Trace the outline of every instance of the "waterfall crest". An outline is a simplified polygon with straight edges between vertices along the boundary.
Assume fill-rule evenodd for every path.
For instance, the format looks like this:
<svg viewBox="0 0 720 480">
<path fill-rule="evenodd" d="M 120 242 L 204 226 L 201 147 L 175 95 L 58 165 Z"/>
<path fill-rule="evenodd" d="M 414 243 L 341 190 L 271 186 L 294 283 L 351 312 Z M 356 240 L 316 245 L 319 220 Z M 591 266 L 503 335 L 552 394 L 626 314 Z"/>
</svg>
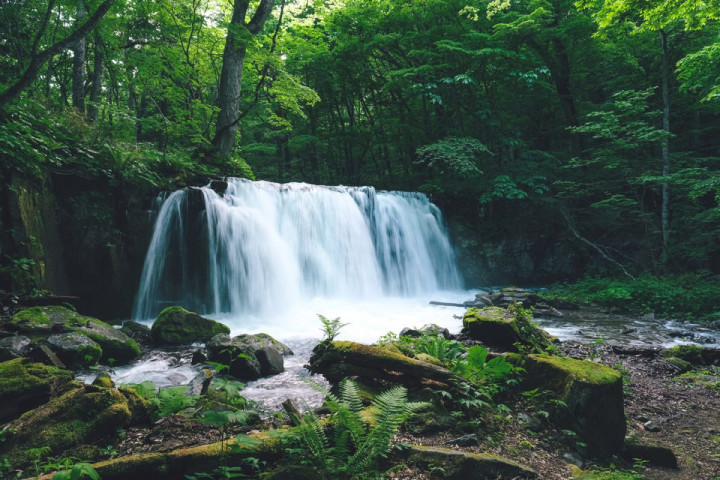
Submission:
<svg viewBox="0 0 720 480">
<path fill-rule="evenodd" d="M 282 184 L 228 178 L 228 188 L 222 196 L 208 187 L 183 189 L 169 195 L 160 209 L 146 258 L 133 314 L 136 319 L 153 319 L 165 306 L 178 305 L 202 314 L 257 314 L 280 305 L 285 306 L 312 297 L 349 298 L 371 298 L 387 296 L 412 296 L 442 289 L 461 288 L 461 281 L 439 209 L 420 193 L 374 191 L 372 187 L 326 187 L 300 183 Z"/>
</svg>

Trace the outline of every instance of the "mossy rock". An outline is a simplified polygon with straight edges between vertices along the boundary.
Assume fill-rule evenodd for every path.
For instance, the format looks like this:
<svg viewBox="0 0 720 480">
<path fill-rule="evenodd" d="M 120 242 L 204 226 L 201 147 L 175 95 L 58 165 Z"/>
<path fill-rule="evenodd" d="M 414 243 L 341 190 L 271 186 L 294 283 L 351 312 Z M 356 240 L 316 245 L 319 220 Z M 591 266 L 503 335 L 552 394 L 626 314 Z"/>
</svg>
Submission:
<svg viewBox="0 0 720 480">
<path fill-rule="evenodd" d="M 62 395 L 39 407 L 24 414 L 7 426 L 17 432 L 8 442 L 0 443 L 0 450 L 15 468 L 24 468 L 34 460 L 27 450 L 48 446 L 52 449 L 49 455 L 56 455 L 69 448 L 91 443 L 104 437 L 114 434 L 118 428 L 141 424 L 147 422 L 147 402 L 142 399 L 132 390 L 119 390 L 89 385 L 78 385 Z"/>
<path fill-rule="evenodd" d="M 463 331 L 469 338 L 480 341 L 487 345 L 496 347 L 513 352 L 518 351 L 518 344 L 537 352 L 542 352 L 552 345 L 555 339 L 530 321 L 530 317 L 519 311 L 512 311 L 515 307 L 508 309 L 497 307 L 488 307 L 480 309 L 474 307 L 467 310 L 463 318 Z"/>
<path fill-rule="evenodd" d="M 0 424 L 16 418 L 26 411 L 37 407 L 48 401 L 52 395 L 58 392 L 73 379 L 73 372 L 38 363 L 34 363 L 25 358 L 18 358 L 0 363 Z"/>
<path fill-rule="evenodd" d="M 76 332 L 52 335 L 48 337 L 47 342 L 63 363 L 70 367 L 76 367 L 85 368 L 97 364 L 102 355 L 102 349 L 100 345 L 86 336 Z"/>
<path fill-rule="evenodd" d="M 703 355 L 705 349 L 701 346 L 690 344 L 685 344 L 681 345 L 677 345 L 664 351 L 664 356 L 669 359 L 674 357 L 694 365 L 702 365 L 706 364 Z"/>
<path fill-rule="evenodd" d="M 196 343 L 207 342 L 216 335 L 222 333 L 229 334 L 230 330 L 226 325 L 203 317 L 193 312 L 190 312 L 179 306 L 173 306 L 163 310 L 152 325 L 151 330 L 152 339 L 158 345 L 185 345 Z"/>
<path fill-rule="evenodd" d="M 685 373 L 689 372 L 693 370 L 693 364 L 687 361 L 677 357 L 671 356 L 666 358 L 667 362 L 677 368 L 679 373 Z"/>
<path fill-rule="evenodd" d="M 124 364 L 136 359 L 141 352 L 137 342 L 113 327 L 95 318 L 82 315 L 71 309 L 61 306 L 44 306 L 25 309 L 13 315 L 10 325 L 18 331 L 33 336 L 43 335 L 48 336 L 52 333 L 78 332 L 99 344 L 102 349 L 101 361 L 105 363 Z"/>
<path fill-rule="evenodd" d="M 529 468 L 515 461 L 496 455 L 485 453 L 474 453 L 437 447 L 412 446 L 407 453 L 409 462 L 425 469 L 438 468 L 442 469 L 444 479 L 453 480 L 481 480 L 499 478 L 537 478 L 536 472 Z"/>
<path fill-rule="evenodd" d="M 623 400 L 622 377 L 618 371 L 604 365 L 584 360 L 535 354 L 527 356 L 525 363 L 527 372 L 525 387 L 551 391 L 555 394 L 556 399 L 564 403 L 565 407 L 553 412 L 553 420 L 562 427 L 575 431 L 581 441 L 587 444 L 588 453 L 593 456 L 606 457 L 618 452 L 623 445 L 626 429 Z"/>
<path fill-rule="evenodd" d="M 220 363 L 229 367 L 229 374 L 242 380 L 254 380 L 263 376 L 274 375 L 284 371 L 284 362 L 283 355 L 293 355 L 292 350 L 269 335 L 263 333 L 251 335 L 245 334 L 231 338 L 226 334 L 222 333 L 215 336 L 206 344 L 208 359 L 212 361 Z"/>
</svg>

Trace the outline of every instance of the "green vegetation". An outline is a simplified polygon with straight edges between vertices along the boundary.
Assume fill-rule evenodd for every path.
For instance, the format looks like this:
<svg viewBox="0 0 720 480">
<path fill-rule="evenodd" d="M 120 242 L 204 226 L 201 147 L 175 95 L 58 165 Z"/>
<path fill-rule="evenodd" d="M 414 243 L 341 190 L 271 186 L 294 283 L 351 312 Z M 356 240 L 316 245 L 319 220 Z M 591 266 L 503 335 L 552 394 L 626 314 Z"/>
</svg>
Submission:
<svg viewBox="0 0 720 480">
<path fill-rule="evenodd" d="M 562 300 L 578 303 L 592 303 L 617 310 L 638 313 L 653 313 L 657 316 L 693 320 L 711 320 L 720 316 L 717 300 L 720 296 L 720 283 L 715 279 L 697 274 L 691 274 L 672 276 L 655 276 L 645 274 L 634 279 L 628 278 L 611 278 L 589 277 L 576 283 L 557 285 L 549 290 L 538 292 L 540 296 L 549 300 Z"/>
<path fill-rule="evenodd" d="M 294 421 L 297 425 L 296 441 L 299 448 L 291 448 L 291 454 L 302 459 L 306 459 L 320 472 L 328 478 L 338 479 L 363 478 L 376 478 L 378 474 L 379 460 L 388 454 L 393 436 L 401 425 L 419 410 L 430 406 L 426 403 L 407 401 L 407 390 L 402 387 L 394 387 L 374 397 L 369 412 L 369 419 L 364 415 L 361 395 L 356 385 L 350 380 L 345 379 L 340 385 L 340 397 L 328 393 L 325 402 L 331 412 L 328 432 L 313 412 L 307 412 L 302 418 L 294 417 Z"/>
</svg>

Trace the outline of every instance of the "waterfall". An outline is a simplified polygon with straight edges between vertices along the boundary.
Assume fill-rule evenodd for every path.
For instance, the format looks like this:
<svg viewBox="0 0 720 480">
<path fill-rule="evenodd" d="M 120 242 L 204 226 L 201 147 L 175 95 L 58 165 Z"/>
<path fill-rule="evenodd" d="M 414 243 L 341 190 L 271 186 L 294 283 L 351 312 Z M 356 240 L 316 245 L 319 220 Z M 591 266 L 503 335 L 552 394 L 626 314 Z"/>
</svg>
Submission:
<svg viewBox="0 0 720 480">
<path fill-rule="evenodd" d="M 158 214 L 144 266 L 133 315 L 137 319 L 152 319 L 166 306 L 179 305 L 202 314 L 256 314 L 316 297 L 366 299 L 394 296 L 414 296 L 443 289 L 461 288 L 461 281 L 439 209 L 420 193 L 374 191 L 372 187 L 327 187 L 299 183 L 285 184 L 228 179 L 228 188 L 221 196 L 209 187 L 178 190 L 166 198 Z"/>
</svg>

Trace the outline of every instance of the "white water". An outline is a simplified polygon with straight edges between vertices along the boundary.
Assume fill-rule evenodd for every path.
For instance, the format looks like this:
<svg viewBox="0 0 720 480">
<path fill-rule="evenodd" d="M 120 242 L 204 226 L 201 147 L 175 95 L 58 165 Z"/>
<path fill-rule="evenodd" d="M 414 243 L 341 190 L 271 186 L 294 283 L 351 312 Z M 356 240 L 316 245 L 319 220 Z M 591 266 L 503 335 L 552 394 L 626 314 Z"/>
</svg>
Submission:
<svg viewBox="0 0 720 480">
<path fill-rule="evenodd" d="M 357 315 L 361 325 L 356 325 L 359 334 L 373 320 L 377 305 L 388 302 L 395 305 L 413 297 L 425 303 L 439 290 L 460 289 L 461 282 L 439 210 L 422 193 L 378 192 L 369 187 L 324 187 L 305 184 L 280 184 L 231 179 L 227 190 L 222 197 L 209 188 L 180 190 L 170 195 L 160 210 L 144 267 L 133 315 L 135 319 L 152 319 L 168 305 L 181 305 L 190 310 L 225 320 L 233 328 L 252 331 L 259 324 L 268 333 L 277 328 L 294 335 L 316 336 L 305 313 L 314 309 L 311 319 L 316 322 L 315 312 L 329 317 Z M 412 322 L 411 312 L 407 312 L 406 322 Z"/>
</svg>

